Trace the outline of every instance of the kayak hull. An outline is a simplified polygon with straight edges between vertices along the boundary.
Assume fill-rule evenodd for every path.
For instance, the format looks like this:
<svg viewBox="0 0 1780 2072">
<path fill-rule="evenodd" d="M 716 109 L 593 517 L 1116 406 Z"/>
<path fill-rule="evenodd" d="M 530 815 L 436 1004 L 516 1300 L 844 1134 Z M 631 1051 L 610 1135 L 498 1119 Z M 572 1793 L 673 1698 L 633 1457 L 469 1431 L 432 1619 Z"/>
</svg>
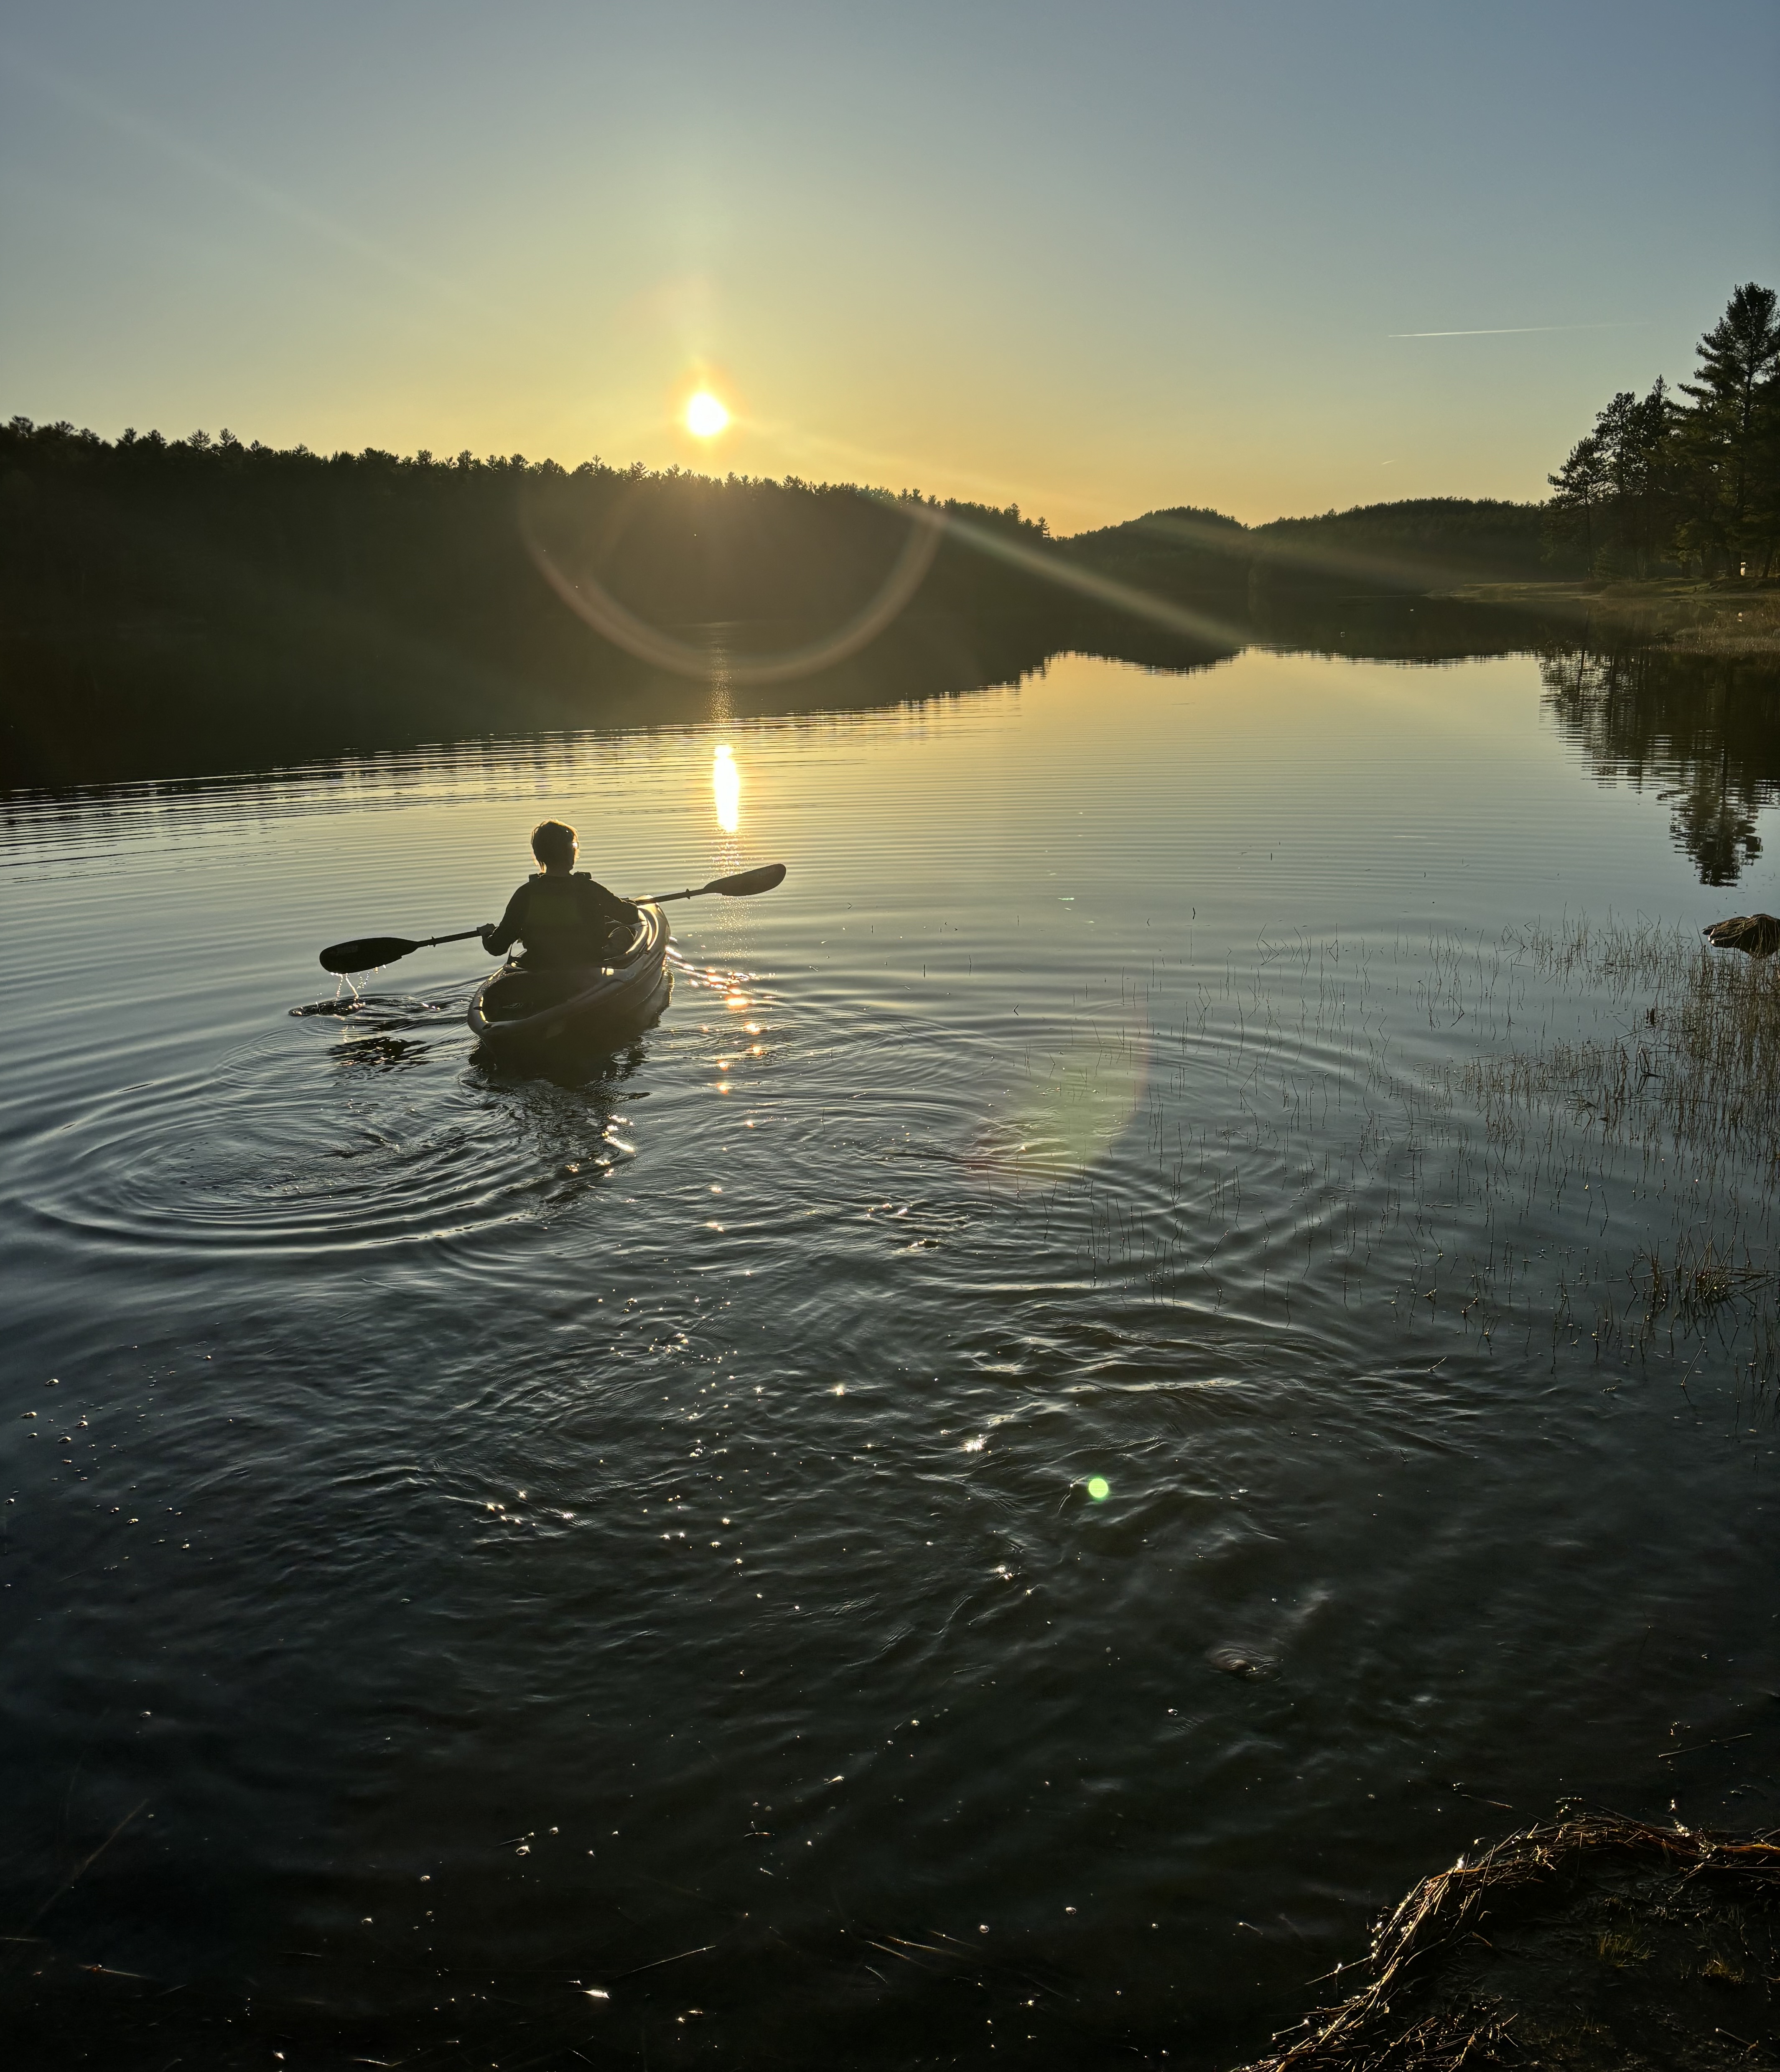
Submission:
<svg viewBox="0 0 1780 2072">
<path fill-rule="evenodd" d="M 628 944 L 602 966 L 541 970 L 508 964 L 484 979 L 471 1001 L 467 1018 L 474 1035 L 499 1059 L 525 1062 L 560 1054 L 621 1046 L 658 1018 L 672 993 L 672 974 L 666 959 L 670 931 L 659 905 L 639 906 L 639 919 Z"/>
</svg>

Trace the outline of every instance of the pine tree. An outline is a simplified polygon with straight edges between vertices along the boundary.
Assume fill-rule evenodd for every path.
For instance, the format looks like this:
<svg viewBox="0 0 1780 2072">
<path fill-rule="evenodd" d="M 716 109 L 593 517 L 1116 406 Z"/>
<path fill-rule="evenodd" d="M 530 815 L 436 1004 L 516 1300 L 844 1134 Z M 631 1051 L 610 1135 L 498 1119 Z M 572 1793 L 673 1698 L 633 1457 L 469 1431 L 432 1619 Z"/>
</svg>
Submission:
<svg viewBox="0 0 1780 2072">
<path fill-rule="evenodd" d="M 1684 543 L 1709 563 L 1716 560 L 1733 574 L 1758 557 L 1765 575 L 1771 564 L 1780 520 L 1780 323 L 1775 290 L 1749 282 L 1735 288 L 1720 321 L 1700 339 L 1696 380 L 1680 385 L 1696 405 L 1688 415 L 1685 438 L 1695 508 L 1684 528 Z"/>
<path fill-rule="evenodd" d="M 1547 532 L 1552 546 L 1548 549 L 1548 558 L 1556 558 L 1556 543 L 1581 539 L 1585 565 L 1593 570 L 1597 546 L 1597 516 L 1611 493 L 1601 438 L 1592 432 L 1578 441 L 1559 471 L 1546 478 L 1554 492 L 1547 506 Z"/>
<path fill-rule="evenodd" d="M 1577 443 L 1559 473 L 1548 478 L 1556 492 L 1551 501 L 1553 530 L 1560 534 L 1582 532 L 1590 568 L 1598 573 L 1645 574 L 1667 549 L 1679 516 L 1677 459 L 1675 438 L 1677 408 L 1660 376 L 1646 397 L 1620 391 L 1597 415 L 1594 430 Z"/>
</svg>

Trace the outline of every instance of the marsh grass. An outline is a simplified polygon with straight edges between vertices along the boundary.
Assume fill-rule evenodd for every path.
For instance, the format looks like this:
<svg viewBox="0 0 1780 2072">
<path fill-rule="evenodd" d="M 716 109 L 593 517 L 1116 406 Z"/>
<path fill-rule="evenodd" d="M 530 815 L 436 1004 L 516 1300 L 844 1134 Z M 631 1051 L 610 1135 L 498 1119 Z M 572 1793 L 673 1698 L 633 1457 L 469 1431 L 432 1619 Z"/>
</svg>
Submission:
<svg viewBox="0 0 1780 2072">
<path fill-rule="evenodd" d="M 1609 1037 L 1478 1064 L 1468 1074 L 1468 1088 L 1484 1105 L 1564 1096 L 1607 1128 L 1652 1146 L 1663 1142 L 1696 1159 L 1720 1157 L 1774 1172 L 1780 1168 L 1780 962 L 1706 948 L 1682 930 L 1656 925 L 1600 927 L 1581 921 L 1563 931 L 1529 931 L 1520 939 L 1525 955 L 1559 984 L 1585 986 L 1620 1009 L 1626 1026 Z"/>
<path fill-rule="evenodd" d="M 1589 1167 L 1607 1194 L 1642 1211 L 1647 1228 L 1626 1248 L 1622 1300 L 1598 1304 L 1596 1342 L 1743 1342 L 1749 1366 L 1771 1379 L 1780 1334 L 1780 1283 L 1776 1279 L 1775 1181 L 1780 1178 L 1780 965 L 1704 948 L 1682 930 L 1657 925 L 1576 923 L 1560 931 L 1527 931 L 1516 948 L 1559 993 L 1587 1002 L 1609 1028 L 1579 1040 L 1555 1039 L 1468 1060 L 1455 1075 L 1507 1170 L 1531 1160 Z"/>
<path fill-rule="evenodd" d="M 1352 1313 L 1375 1304 L 1379 1343 L 1455 1323 L 1485 1349 L 1675 1363 L 1688 1372 L 1718 1361 L 1764 1388 L 1780 1374 L 1780 965 L 1712 950 L 1672 926 L 1578 920 L 1479 939 L 1448 935 L 1362 945 L 1305 936 L 1267 946 L 1250 967 L 1192 975 L 1184 1016 L 1178 977 L 1163 970 L 1082 995 L 1057 1042 L 1028 1046 L 1026 1071 L 1079 1110 L 1130 1118 L 1116 1144 L 1059 1129 L 1068 1158 L 1015 1156 L 1008 1169 L 1042 1213 L 1046 1238 L 1072 1243 L 1087 1272 L 1171 1304 L 1297 1314 L 1326 1299 Z"/>
</svg>

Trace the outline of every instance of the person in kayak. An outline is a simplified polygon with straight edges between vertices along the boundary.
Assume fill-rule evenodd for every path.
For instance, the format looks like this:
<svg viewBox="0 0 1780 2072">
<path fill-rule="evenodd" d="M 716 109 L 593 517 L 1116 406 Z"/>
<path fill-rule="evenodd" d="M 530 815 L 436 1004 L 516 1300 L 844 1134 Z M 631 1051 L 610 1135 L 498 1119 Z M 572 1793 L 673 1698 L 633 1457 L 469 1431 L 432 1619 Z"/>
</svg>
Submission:
<svg viewBox="0 0 1780 2072">
<path fill-rule="evenodd" d="M 532 832 L 530 845 L 541 868 L 512 894 L 499 924 L 482 930 L 483 945 L 492 954 L 504 954 L 517 939 L 527 946 L 520 963 L 532 969 L 598 964 L 615 940 L 636 924 L 639 910 L 575 868 L 578 838 L 574 828 L 554 820 L 541 822 Z"/>
</svg>

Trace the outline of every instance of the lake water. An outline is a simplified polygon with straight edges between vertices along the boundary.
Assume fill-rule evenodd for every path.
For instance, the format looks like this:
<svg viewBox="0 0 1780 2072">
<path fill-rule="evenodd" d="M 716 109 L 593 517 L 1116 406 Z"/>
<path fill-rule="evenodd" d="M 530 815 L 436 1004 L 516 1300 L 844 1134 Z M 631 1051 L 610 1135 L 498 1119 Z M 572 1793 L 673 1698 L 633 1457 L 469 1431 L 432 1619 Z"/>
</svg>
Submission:
<svg viewBox="0 0 1780 2072">
<path fill-rule="evenodd" d="M 1424 668 L 1255 650 L 1193 674 L 1063 656 L 1016 688 L 879 711 L 709 722 L 406 754 L 244 781 L 12 799 L 2 820 L 10 998 L 0 1250 L 6 1306 L 0 1751 L 9 1784 L 0 1989 L 8 2029 L 62 2064 L 596 2065 L 1235 2064 L 1337 1985 L 1306 1983 L 1363 1953 L 1371 1916 L 1419 1875 L 1575 1796 L 1633 1812 L 1771 1825 L 1780 1715 L 1770 1355 L 1757 1298 L 1641 1330 L 1638 1261 L 1722 1220 L 1757 1268 L 1769 1240 L 1765 1173 L 1597 1116 L 1554 1047 L 1633 1041 L 1647 999 L 1564 935 L 1580 919 L 1682 928 L 1780 902 L 1757 779 L 1727 791 L 1721 742 L 1609 738 L 1529 654 Z M 508 1076 L 473 1056 L 462 1009 L 486 963 L 473 943 L 416 955 L 338 1003 L 314 953 L 342 935 L 461 929 L 498 915 L 544 814 L 573 820 L 595 875 L 640 894 L 776 857 L 790 875 L 768 898 L 671 908 L 682 964 L 662 1024 L 579 1083 Z M 1487 1075 L 1519 1059 L 1542 1087 L 1510 1118 Z"/>
</svg>

